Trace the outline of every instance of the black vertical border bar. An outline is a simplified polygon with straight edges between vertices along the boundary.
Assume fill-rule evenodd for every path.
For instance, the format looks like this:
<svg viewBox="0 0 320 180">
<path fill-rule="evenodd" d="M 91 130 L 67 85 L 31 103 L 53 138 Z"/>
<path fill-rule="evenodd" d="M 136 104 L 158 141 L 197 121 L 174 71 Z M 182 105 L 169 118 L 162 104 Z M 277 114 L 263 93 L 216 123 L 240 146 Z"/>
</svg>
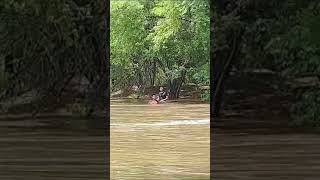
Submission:
<svg viewBox="0 0 320 180">
<path fill-rule="evenodd" d="M 213 51 L 214 43 L 214 1 L 216 0 L 209 0 L 209 6 L 210 26 L 210 36 L 209 34 L 210 42 L 210 52 L 209 56 L 210 62 L 209 61 L 210 73 L 210 179 L 213 179 L 213 168 L 212 170 L 214 159 L 214 153 L 213 149 L 214 138 L 213 133 L 214 135 L 213 124 L 213 112 L 214 114 L 213 99 L 214 95 L 213 91 L 214 81 L 213 73 L 214 49 Z"/>
<path fill-rule="evenodd" d="M 105 122 L 105 131 L 106 153 L 106 166 L 107 164 L 106 171 L 106 179 L 110 179 L 110 0 L 105 0 L 106 7 L 106 20 L 105 24 L 106 28 L 105 36 L 106 34 L 105 41 L 105 48 L 106 58 L 105 58 L 107 66 L 107 71 L 106 69 L 107 74 L 105 75 L 109 78 L 106 78 L 107 80 L 108 85 L 106 87 L 108 88 L 104 91 L 107 93 L 106 96 L 107 98 L 104 100 L 106 101 L 105 106 L 106 104 L 105 111 L 106 115 Z"/>
</svg>

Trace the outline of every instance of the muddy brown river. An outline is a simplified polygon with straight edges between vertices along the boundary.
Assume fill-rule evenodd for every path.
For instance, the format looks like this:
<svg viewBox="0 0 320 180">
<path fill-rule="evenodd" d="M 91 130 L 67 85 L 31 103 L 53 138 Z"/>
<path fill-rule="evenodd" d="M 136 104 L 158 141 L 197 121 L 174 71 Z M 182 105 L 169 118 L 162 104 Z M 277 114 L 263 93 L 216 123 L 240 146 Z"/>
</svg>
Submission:
<svg viewBox="0 0 320 180">
<path fill-rule="evenodd" d="M 209 132 L 208 113 L 209 105 L 184 103 L 153 107 L 137 103 L 126 103 L 114 102 L 111 106 L 111 180 L 143 179 L 168 180 L 183 179 L 196 180 L 209 179 L 209 144 L 213 144 L 211 175 L 216 180 L 265 180 L 269 179 L 280 180 L 318 180 L 320 176 L 320 135 L 301 133 L 286 129 L 269 128 L 255 129 L 214 129 L 213 139 L 209 140 Z M 0 179 L 7 180 L 105 180 L 109 171 L 108 162 L 108 138 L 103 131 L 87 126 L 84 120 L 59 117 L 7 119 L 3 116 L 0 122 Z M 67 127 L 62 122 L 70 122 Z"/>
<path fill-rule="evenodd" d="M 142 104 L 127 104 L 115 102 L 111 104 L 111 152 L 111 180 L 139 180 L 143 179 L 154 180 L 166 179 L 173 180 L 178 180 L 190 179 L 199 180 L 210 179 L 210 137 L 209 108 L 209 104 L 190 104 L 172 103 L 154 106 Z"/>
</svg>

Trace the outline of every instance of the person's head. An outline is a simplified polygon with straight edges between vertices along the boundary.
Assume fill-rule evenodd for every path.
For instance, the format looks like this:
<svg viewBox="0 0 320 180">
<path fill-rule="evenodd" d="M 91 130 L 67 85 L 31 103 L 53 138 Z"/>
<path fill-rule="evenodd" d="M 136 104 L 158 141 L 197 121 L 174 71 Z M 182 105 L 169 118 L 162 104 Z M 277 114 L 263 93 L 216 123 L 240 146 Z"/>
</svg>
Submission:
<svg viewBox="0 0 320 180">
<path fill-rule="evenodd" d="M 152 94 L 151 98 L 154 100 L 157 98 L 155 94 Z"/>
<path fill-rule="evenodd" d="M 160 91 L 163 91 L 164 89 L 161 85 L 160 87 Z"/>
</svg>

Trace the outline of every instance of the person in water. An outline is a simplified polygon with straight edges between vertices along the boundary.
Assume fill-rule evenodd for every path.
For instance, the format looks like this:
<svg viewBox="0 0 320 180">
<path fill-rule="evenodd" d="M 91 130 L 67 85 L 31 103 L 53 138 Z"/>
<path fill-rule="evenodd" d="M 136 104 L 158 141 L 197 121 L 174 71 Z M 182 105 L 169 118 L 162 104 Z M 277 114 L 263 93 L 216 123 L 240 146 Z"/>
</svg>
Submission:
<svg viewBox="0 0 320 180">
<path fill-rule="evenodd" d="M 159 103 L 163 103 L 167 101 L 168 99 L 168 94 L 165 90 L 164 92 L 164 88 L 161 86 L 159 90 L 160 90 L 158 98 L 158 101 Z"/>
<path fill-rule="evenodd" d="M 159 103 L 157 99 L 158 99 L 154 93 L 151 98 L 152 98 L 149 102 L 149 104 L 153 105 L 154 104 L 158 104 Z"/>
</svg>

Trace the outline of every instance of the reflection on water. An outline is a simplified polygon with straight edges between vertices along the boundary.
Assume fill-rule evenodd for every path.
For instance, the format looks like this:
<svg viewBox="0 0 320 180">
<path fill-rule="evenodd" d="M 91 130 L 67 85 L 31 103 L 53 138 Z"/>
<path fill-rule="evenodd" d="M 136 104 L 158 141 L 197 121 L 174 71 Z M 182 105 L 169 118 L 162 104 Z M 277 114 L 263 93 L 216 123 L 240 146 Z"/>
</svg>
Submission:
<svg viewBox="0 0 320 180">
<path fill-rule="evenodd" d="M 172 103 L 154 106 L 144 105 L 146 104 L 111 102 L 111 135 L 110 139 L 111 157 L 111 180 L 129 180 L 139 179 L 158 180 L 167 179 L 171 180 L 180 179 L 193 179 L 198 180 L 205 179 L 209 179 L 210 155 L 210 147 L 209 104 L 186 104 Z"/>
</svg>

